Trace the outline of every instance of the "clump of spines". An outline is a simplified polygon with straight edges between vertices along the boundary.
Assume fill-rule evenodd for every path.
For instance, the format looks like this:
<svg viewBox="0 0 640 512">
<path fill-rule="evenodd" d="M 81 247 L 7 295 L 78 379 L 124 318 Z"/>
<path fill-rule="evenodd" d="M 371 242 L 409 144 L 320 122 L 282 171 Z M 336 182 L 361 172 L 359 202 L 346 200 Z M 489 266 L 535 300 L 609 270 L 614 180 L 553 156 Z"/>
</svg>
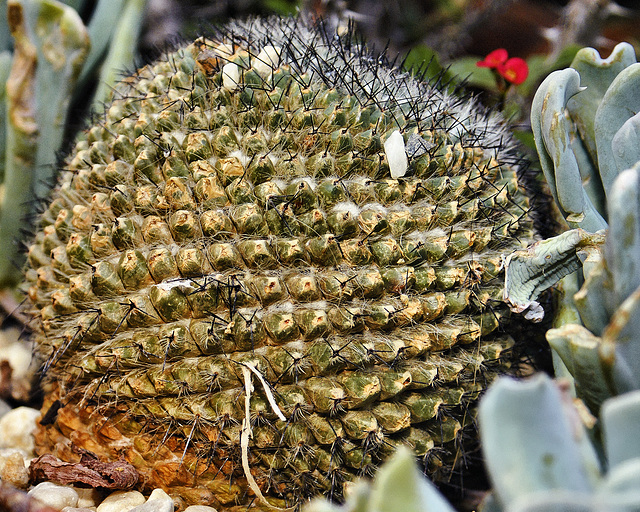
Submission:
<svg viewBox="0 0 640 512">
<path fill-rule="evenodd" d="M 532 240 L 526 197 L 519 186 L 517 158 L 499 122 L 486 116 L 473 102 L 460 100 L 389 67 L 349 39 L 333 38 L 303 20 L 252 20 L 181 48 L 120 83 L 102 118 L 75 145 L 29 253 L 29 292 L 38 326 L 37 344 L 44 361 L 46 408 L 59 398 L 63 403 L 55 422 L 39 431 L 40 448 L 73 458 L 69 441 L 109 458 L 125 457 L 140 469 L 147 485 L 164 487 L 190 501 L 230 504 L 251 502 L 239 456 L 245 389 L 242 368 L 250 364 L 264 377 L 287 421 L 280 420 L 258 385 L 251 395 L 251 471 L 264 495 L 275 504 L 292 505 L 321 492 L 340 498 L 343 482 L 370 472 L 399 444 L 409 444 L 435 478 L 446 478 L 455 461 L 463 429 L 474 422 L 473 403 L 491 376 L 508 368 L 511 339 L 499 331 L 507 312 L 500 302 L 501 255 Z M 408 159 L 408 172 L 394 179 L 383 144 L 395 130 L 401 131 Z"/>
</svg>

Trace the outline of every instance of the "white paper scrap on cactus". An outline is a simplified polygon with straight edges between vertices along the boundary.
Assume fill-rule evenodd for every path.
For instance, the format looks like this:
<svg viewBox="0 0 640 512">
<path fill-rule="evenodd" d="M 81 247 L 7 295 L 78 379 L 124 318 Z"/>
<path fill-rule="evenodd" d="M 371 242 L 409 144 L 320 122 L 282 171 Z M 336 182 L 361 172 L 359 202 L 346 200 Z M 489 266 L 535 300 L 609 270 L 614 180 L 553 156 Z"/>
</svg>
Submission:
<svg viewBox="0 0 640 512">
<path fill-rule="evenodd" d="M 404 176 L 408 167 L 408 160 L 405 149 L 404 140 L 399 130 L 395 130 L 387 139 L 384 143 L 384 150 L 389 164 L 391 177 L 395 179 Z"/>
<path fill-rule="evenodd" d="M 265 45 L 263 48 L 255 58 L 252 63 L 253 68 L 261 75 L 266 75 L 273 71 L 277 67 L 282 49 L 278 47 L 270 45 Z"/>
<path fill-rule="evenodd" d="M 237 88 L 240 80 L 240 71 L 238 66 L 234 63 L 228 63 L 222 67 L 222 73 L 223 87 L 229 91 L 232 92 Z"/>
</svg>

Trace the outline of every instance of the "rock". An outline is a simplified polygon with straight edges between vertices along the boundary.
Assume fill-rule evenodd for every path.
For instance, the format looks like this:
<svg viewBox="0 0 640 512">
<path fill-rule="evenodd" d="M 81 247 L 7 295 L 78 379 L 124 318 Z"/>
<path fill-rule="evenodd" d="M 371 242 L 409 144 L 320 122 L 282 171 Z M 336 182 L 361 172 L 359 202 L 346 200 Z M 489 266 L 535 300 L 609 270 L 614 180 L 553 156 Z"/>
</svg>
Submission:
<svg viewBox="0 0 640 512">
<path fill-rule="evenodd" d="M 5 414 L 0 420 L 0 448 L 18 448 L 25 451 L 29 457 L 33 456 L 34 443 L 33 432 L 36 426 L 36 419 L 40 416 L 40 412 L 35 409 L 27 407 L 18 407 Z"/>
<path fill-rule="evenodd" d="M 74 487 L 79 497 L 77 505 L 78 508 L 88 508 L 93 507 L 94 511 L 97 504 L 101 502 L 101 494 L 99 490 L 94 488 L 84 488 Z"/>
<path fill-rule="evenodd" d="M 29 345 L 20 339 L 20 330 L 16 329 L 4 329 L 0 331 L 0 364 L 8 364 L 11 370 L 10 375 L 10 381 L 2 384 L 8 388 L 11 398 L 21 401 L 28 401 L 31 388 L 31 379 L 37 365 L 32 365 L 32 351 Z"/>
<path fill-rule="evenodd" d="M 108 496 L 97 508 L 97 512 L 128 512 L 133 508 L 144 503 L 145 503 L 145 497 L 139 491 L 115 491 Z"/>
<path fill-rule="evenodd" d="M 128 512 L 174 512 L 174 503 L 172 498 L 163 490 L 158 488 L 153 490 L 147 501 L 143 504 L 136 506 Z"/>
<path fill-rule="evenodd" d="M 184 510 L 184 512 L 217 512 L 217 509 L 214 508 L 209 506 L 203 505 L 191 505 Z"/>
<path fill-rule="evenodd" d="M 95 507 L 90 507 L 92 508 L 86 507 L 65 507 L 60 511 L 63 512 L 95 512 Z"/>
<path fill-rule="evenodd" d="M 0 399 L 0 418 L 1 418 L 11 410 L 11 408 L 4 400 Z"/>
<path fill-rule="evenodd" d="M 28 495 L 44 504 L 56 509 L 60 510 L 66 507 L 76 507 L 78 500 L 78 495 L 74 488 L 58 485 L 51 482 L 42 482 L 29 491 Z"/>
<path fill-rule="evenodd" d="M 0 480 L 10 484 L 17 488 L 24 489 L 28 486 L 29 477 L 24 455 L 21 450 L 13 449 L 6 449 L 4 450 L 0 450 Z"/>
</svg>

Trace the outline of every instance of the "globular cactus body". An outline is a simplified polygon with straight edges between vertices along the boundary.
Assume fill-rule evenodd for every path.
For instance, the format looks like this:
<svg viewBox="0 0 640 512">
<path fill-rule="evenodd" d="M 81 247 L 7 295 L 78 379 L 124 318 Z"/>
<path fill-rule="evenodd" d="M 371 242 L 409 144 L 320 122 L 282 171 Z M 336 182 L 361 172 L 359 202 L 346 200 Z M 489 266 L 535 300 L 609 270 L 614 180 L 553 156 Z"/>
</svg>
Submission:
<svg viewBox="0 0 640 512">
<path fill-rule="evenodd" d="M 413 79 L 368 52 L 348 35 L 339 39 L 300 19 L 237 23 L 166 55 L 116 86 L 111 103 L 71 151 L 31 248 L 26 276 L 43 364 L 46 420 L 36 435 L 40 451 L 74 459 L 73 444 L 109 459 L 125 458 L 138 468 L 148 487 L 161 486 L 188 502 L 247 505 L 260 493 L 275 506 L 292 505 L 319 493 L 340 497 L 344 481 L 370 472 L 399 445 L 409 445 L 435 478 L 446 478 L 456 461 L 463 431 L 475 422 L 471 405 L 491 378 L 509 367 L 510 338 L 503 330 L 509 312 L 501 302 L 501 256 L 527 244 L 534 238 L 527 199 L 519 182 L 519 160 L 502 124 L 468 99 L 461 99 Z"/>
</svg>

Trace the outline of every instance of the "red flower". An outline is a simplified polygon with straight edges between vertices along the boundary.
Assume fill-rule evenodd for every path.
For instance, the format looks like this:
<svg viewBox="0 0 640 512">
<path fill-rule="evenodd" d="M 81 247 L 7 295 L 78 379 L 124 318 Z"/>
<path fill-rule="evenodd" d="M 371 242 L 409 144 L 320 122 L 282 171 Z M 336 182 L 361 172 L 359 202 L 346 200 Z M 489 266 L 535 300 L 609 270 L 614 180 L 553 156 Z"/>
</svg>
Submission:
<svg viewBox="0 0 640 512">
<path fill-rule="evenodd" d="M 516 85 L 522 84 L 526 79 L 529 73 L 528 65 L 525 60 L 515 57 L 507 60 L 503 63 L 500 63 L 497 67 L 498 73 L 507 81 Z"/>
<path fill-rule="evenodd" d="M 485 59 L 476 63 L 477 67 L 488 67 L 486 68 L 494 69 L 503 64 L 507 61 L 508 57 L 508 53 L 506 49 L 501 48 L 493 51 L 488 54 Z"/>
</svg>

